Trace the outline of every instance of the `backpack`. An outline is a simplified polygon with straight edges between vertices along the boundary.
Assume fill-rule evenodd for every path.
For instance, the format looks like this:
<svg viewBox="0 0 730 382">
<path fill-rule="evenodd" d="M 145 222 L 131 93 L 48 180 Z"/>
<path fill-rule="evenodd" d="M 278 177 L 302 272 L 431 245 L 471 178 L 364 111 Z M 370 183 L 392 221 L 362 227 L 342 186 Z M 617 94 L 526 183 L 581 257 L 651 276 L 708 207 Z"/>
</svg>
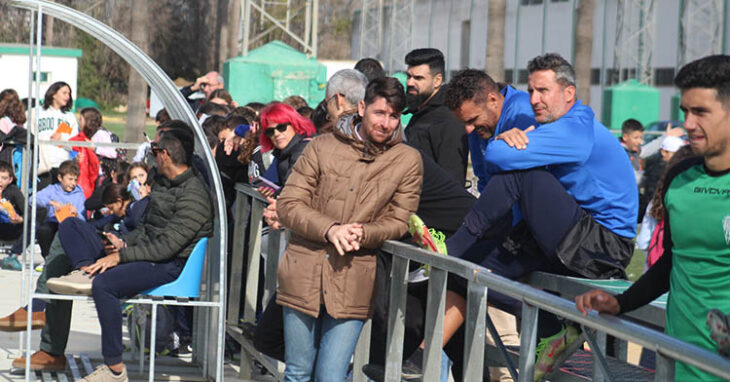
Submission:
<svg viewBox="0 0 730 382">
<path fill-rule="evenodd" d="M 657 224 L 653 232 L 647 251 L 647 258 L 648 268 L 654 265 L 664 253 L 663 243 L 664 235 L 664 220 L 660 220 Z"/>
<path fill-rule="evenodd" d="M 165 305 L 157 305 L 158 309 L 157 314 L 157 321 L 155 345 L 155 354 L 162 356 L 177 352 L 179 345 L 179 337 L 175 331 L 176 325 L 175 315 L 171 309 Z M 127 322 L 128 330 L 133 347 L 137 349 L 141 348 L 140 341 L 143 329 L 145 334 L 144 343 L 144 349 L 145 353 L 149 353 L 150 349 L 151 325 L 151 305 L 145 304 L 133 304 L 131 310 L 127 315 Z"/>
<path fill-rule="evenodd" d="M 127 149 L 123 148 L 118 148 L 116 149 L 117 155 L 117 160 L 124 161 L 126 161 L 127 153 Z M 112 132 L 108 132 L 110 133 L 110 138 L 113 143 L 118 143 L 121 141 L 119 137 L 119 136 Z"/>
</svg>

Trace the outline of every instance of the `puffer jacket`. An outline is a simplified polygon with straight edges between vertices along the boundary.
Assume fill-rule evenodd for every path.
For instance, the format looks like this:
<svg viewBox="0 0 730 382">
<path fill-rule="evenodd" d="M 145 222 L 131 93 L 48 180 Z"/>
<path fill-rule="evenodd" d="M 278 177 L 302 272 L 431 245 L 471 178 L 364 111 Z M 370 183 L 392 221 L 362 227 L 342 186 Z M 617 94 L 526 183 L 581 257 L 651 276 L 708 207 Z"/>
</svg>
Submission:
<svg viewBox="0 0 730 382">
<path fill-rule="evenodd" d="M 176 258 L 188 258 L 194 246 L 201 238 L 210 236 L 213 231 L 213 213 L 211 201 L 206 188 L 194 169 L 190 167 L 184 172 L 171 180 L 161 175 L 151 190 L 147 211 L 141 224 L 129 234 L 122 237 L 128 246 L 119 250 L 120 262 L 143 261 L 160 262 Z"/>
<path fill-rule="evenodd" d="M 351 129 L 348 133 L 336 132 L 317 137 L 307 146 L 295 165 L 287 183 L 277 201 L 277 211 L 282 224 L 292 231 L 291 239 L 279 266 L 277 303 L 315 317 L 319 316 L 320 306 L 324 304 L 329 315 L 337 319 L 367 319 L 371 313 L 376 267 L 376 252 L 385 240 L 400 238 L 407 230 L 408 217 L 418 206 L 422 177 L 422 162 L 418 152 L 402 143 L 401 130 L 397 129 L 393 137 L 383 146 L 361 141 L 354 137 Z M 362 223 L 364 232 L 360 250 L 340 256 L 332 244 L 327 241 L 325 235 L 334 224 Z"/>
</svg>

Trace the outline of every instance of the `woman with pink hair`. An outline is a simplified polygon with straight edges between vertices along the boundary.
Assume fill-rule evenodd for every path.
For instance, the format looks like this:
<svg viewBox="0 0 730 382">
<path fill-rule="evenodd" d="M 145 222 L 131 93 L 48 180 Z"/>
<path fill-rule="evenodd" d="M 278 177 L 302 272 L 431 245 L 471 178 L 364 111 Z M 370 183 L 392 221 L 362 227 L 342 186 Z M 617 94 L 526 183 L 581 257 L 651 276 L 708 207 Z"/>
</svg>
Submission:
<svg viewBox="0 0 730 382">
<path fill-rule="evenodd" d="M 291 106 L 281 103 L 273 103 L 264 108 L 260 115 L 260 143 L 263 153 L 273 149 L 273 154 L 276 159 L 276 168 L 280 185 L 284 186 L 294 164 L 301 154 L 307 144 L 316 131 L 312 122 L 302 116 Z"/>
</svg>

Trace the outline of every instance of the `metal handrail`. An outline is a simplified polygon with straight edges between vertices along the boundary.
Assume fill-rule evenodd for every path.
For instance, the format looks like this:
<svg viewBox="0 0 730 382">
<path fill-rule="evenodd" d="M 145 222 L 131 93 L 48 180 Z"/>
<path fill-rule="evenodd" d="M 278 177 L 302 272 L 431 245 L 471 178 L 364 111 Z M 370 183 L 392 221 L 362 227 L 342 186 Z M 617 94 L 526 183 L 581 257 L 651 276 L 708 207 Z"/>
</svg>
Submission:
<svg viewBox="0 0 730 382">
<path fill-rule="evenodd" d="M 39 144 L 56 146 L 60 146 L 68 148 L 71 147 L 77 147 L 94 148 L 99 147 L 128 149 L 132 150 L 134 149 L 138 149 L 141 143 L 134 143 L 112 142 L 95 142 L 73 141 L 66 141 L 44 140 L 38 140 Z"/>
<path fill-rule="evenodd" d="M 697 346 L 615 316 L 600 314 L 593 312 L 585 316 L 576 309 L 573 302 L 509 279 L 491 273 L 487 269 L 458 258 L 436 256 L 431 252 L 396 241 L 387 241 L 382 248 L 385 252 L 401 258 L 415 261 L 465 278 L 473 283 L 501 293 L 521 301 L 525 304 L 553 313 L 585 326 L 608 334 L 618 338 L 636 343 L 665 357 L 686 363 L 723 378 L 730 379 L 730 360 Z"/>
<path fill-rule="evenodd" d="M 585 316 L 578 312 L 573 302 L 522 283 L 499 276 L 482 267 L 462 259 L 435 255 L 431 252 L 398 241 L 388 241 L 380 248 L 393 256 L 392 287 L 390 295 L 391 309 L 389 315 L 388 342 L 386 366 L 386 380 L 400 380 L 400 369 L 405 311 L 405 294 L 407 287 L 408 262 L 412 261 L 431 266 L 431 272 L 426 322 L 425 355 L 427 362 L 424 381 L 439 375 L 443 320 L 443 295 L 445 291 L 447 274 L 463 277 L 469 281 L 467 297 L 467 319 L 465 323 L 468 343 L 465 352 L 465 380 L 471 380 L 483 373 L 484 341 L 486 314 L 486 297 L 489 290 L 496 291 L 523 302 L 523 322 L 519 380 L 532 380 L 535 352 L 537 311 L 541 309 L 566 318 L 579 324 L 585 329 L 593 330 L 636 343 L 657 353 L 658 359 L 655 380 L 660 381 L 673 378 L 674 360 L 689 364 L 723 378 L 730 379 L 730 361 L 707 350 L 622 318 L 593 312 Z M 239 193 L 263 203 L 265 199 L 251 186 L 240 184 L 235 187 Z M 354 359 L 362 359 L 368 350 L 369 333 L 362 333 Z M 593 375 L 603 375 L 610 380 L 604 359 L 594 351 L 595 363 L 602 368 Z M 597 344 L 595 336 L 588 332 L 586 338 L 592 346 Z M 358 370 L 354 378 L 364 378 Z M 267 273 L 267 277 L 275 277 L 275 273 Z"/>
</svg>

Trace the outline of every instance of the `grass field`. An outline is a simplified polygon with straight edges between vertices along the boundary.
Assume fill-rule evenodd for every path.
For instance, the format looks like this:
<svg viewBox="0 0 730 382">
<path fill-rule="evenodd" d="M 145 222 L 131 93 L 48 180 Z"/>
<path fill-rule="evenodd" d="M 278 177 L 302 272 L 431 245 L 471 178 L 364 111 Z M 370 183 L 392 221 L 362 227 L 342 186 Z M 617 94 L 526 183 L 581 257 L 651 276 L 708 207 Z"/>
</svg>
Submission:
<svg viewBox="0 0 730 382">
<path fill-rule="evenodd" d="M 115 122 L 106 122 L 105 118 L 104 126 L 111 132 L 115 134 L 123 140 L 124 135 L 125 125 L 125 121 Z M 154 122 L 150 123 L 145 123 L 145 130 L 147 134 L 150 139 L 154 138 L 155 134 L 155 126 Z M 131 142 L 134 143 L 142 143 L 140 142 Z"/>
<path fill-rule="evenodd" d="M 102 110 L 103 122 L 103 126 L 123 140 L 126 121 L 126 113 L 117 112 L 112 110 Z M 145 130 L 148 136 L 152 139 L 155 135 L 155 123 L 153 118 L 147 118 L 145 122 Z M 129 142 L 132 143 L 142 143 L 140 142 Z"/>
<path fill-rule="evenodd" d="M 626 269 L 627 276 L 630 281 L 636 281 L 644 272 L 645 260 L 645 256 L 642 250 L 636 249 L 635 248 L 633 256 L 630 263 Z"/>
</svg>

